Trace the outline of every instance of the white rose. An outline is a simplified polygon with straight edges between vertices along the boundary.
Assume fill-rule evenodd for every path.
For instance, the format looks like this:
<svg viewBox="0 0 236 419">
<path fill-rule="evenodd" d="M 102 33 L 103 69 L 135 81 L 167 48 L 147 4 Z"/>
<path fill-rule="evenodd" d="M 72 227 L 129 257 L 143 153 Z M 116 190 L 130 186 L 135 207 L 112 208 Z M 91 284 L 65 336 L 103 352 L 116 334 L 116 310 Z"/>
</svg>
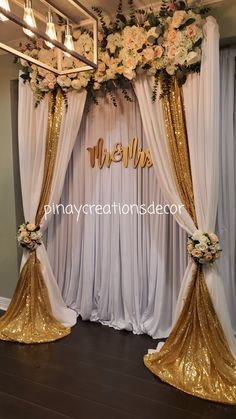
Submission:
<svg viewBox="0 0 236 419">
<path fill-rule="evenodd" d="M 207 251 L 208 247 L 208 245 L 203 243 L 199 243 L 201 244 L 198 244 L 194 247 L 197 247 L 195 248 L 203 252 Z"/>
<path fill-rule="evenodd" d="M 201 237 L 205 234 L 200 230 L 196 230 L 192 236 L 192 239 L 195 241 L 199 241 L 199 242 L 201 241 Z"/>
<path fill-rule="evenodd" d="M 78 79 L 74 79 L 71 84 L 72 88 L 74 88 L 76 90 L 80 90 L 82 88 L 81 81 Z"/>
<path fill-rule="evenodd" d="M 170 66 L 169 64 L 166 68 L 167 73 L 170 75 L 174 75 L 176 71 L 176 66 L 172 64 Z"/>
<path fill-rule="evenodd" d="M 187 53 L 188 54 L 186 49 L 182 47 L 181 47 L 176 50 L 175 61 L 175 63 L 178 64 L 183 65 L 187 57 Z"/>
<path fill-rule="evenodd" d="M 191 65 L 195 64 L 200 61 L 200 59 L 199 54 L 193 51 L 191 51 L 187 56 L 186 60 L 187 64 L 187 65 Z"/>
<path fill-rule="evenodd" d="M 118 33 L 114 33 L 116 34 L 112 34 L 108 35 L 107 40 L 107 49 L 109 49 L 112 54 L 115 53 L 116 49 L 122 47 L 122 38 L 120 34 Z"/>
<path fill-rule="evenodd" d="M 65 75 L 61 75 L 63 76 L 58 76 L 57 78 L 57 82 L 62 88 L 64 87 L 69 88 L 71 85 L 71 79 Z"/>
</svg>

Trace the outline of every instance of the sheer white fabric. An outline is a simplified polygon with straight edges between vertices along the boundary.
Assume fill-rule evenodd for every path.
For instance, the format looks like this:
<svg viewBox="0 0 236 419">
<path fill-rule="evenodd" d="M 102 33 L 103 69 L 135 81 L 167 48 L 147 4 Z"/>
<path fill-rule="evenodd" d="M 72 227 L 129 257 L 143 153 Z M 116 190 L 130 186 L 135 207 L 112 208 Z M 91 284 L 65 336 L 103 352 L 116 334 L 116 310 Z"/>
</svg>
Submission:
<svg viewBox="0 0 236 419">
<path fill-rule="evenodd" d="M 205 39 L 203 45 L 203 52 L 201 73 L 190 77 L 184 87 L 184 95 L 192 174 L 197 218 L 199 230 L 211 232 L 215 230 L 216 215 L 218 199 L 219 165 L 219 45 L 218 27 L 214 18 L 208 17 L 205 26 Z M 171 169 L 165 136 L 164 121 L 162 111 L 162 105 L 159 100 L 155 105 L 151 100 L 152 83 L 144 77 L 135 82 L 135 89 L 139 102 L 146 136 L 153 155 L 156 173 L 163 193 L 168 202 L 180 202 Z M 215 265 L 212 267 L 204 268 L 207 285 L 216 311 L 223 328 L 232 353 L 236 357 L 236 346 L 222 282 Z M 182 309 L 185 297 L 195 264 L 190 260 L 182 283 L 177 305 L 176 314 L 176 320 Z M 185 210 L 175 218 L 188 233 L 193 233 L 196 228 Z"/>
<path fill-rule="evenodd" d="M 236 85 L 235 80 L 235 69 L 236 47 L 230 49 L 222 50 L 220 56 L 220 80 L 221 84 L 220 117 L 221 126 L 220 133 L 220 168 L 221 172 L 220 181 L 220 191 L 218 209 L 218 230 L 223 251 L 219 264 L 220 270 L 225 288 L 233 327 L 236 332 L 236 287 L 235 283 L 236 269 L 235 261 L 236 225 L 235 216 L 236 212 L 236 169 L 235 164 L 236 160 L 235 147 L 236 133 L 235 129 L 236 125 L 236 104 L 235 89 Z"/>
<path fill-rule="evenodd" d="M 48 99 L 43 100 L 36 109 L 34 103 L 33 93 L 29 85 L 25 84 L 20 80 L 19 85 L 19 145 L 20 167 L 23 202 L 25 221 L 34 222 L 40 198 L 44 169 L 44 160 L 48 118 Z M 59 149 L 56 163 L 55 174 L 53 181 L 51 199 L 53 203 L 59 201 L 67 167 L 70 156 L 80 124 L 86 97 L 86 92 L 75 98 L 75 94 L 69 94 L 68 98 L 69 104 L 68 112 L 64 112 L 62 123 L 62 127 L 59 140 Z M 45 247 L 42 245 L 37 250 L 37 255 L 41 263 L 44 278 L 48 291 L 54 317 L 59 321 L 66 326 L 73 326 L 76 322 L 76 313 L 72 310 L 66 307 L 56 281 L 52 272 Z M 42 223 L 43 233 L 47 227 L 47 223 L 43 218 Z M 24 251 L 22 266 L 26 262 L 28 255 Z"/>
<path fill-rule="evenodd" d="M 186 266 L 186 258 L 185 254 L 186 236 L 174 221 L 172 216 L 150 215 L 141 216 L 128 214 L 124 215 L 80 215 L 78 222 L 75 215 L 55 216 L 49 226 L 47 249 L 53 269 L 66 303 L 85 319 L 101 322 L 114 328 L 131 330 L 135 333 L 147 333 L 156 338 L 167 336 L 171 327 L 181 280 Z M 115 203 L 128 204 L 162 204 L 163 200 L 153 169 L 133 169 L 130 163 L 128 168 L 124 168 L 122 163 L 112 163 L 110 169 L 105 167 L 101 170 L 97 167 L 91 168 L 87 148 L 95 145 L 99 137 L 104 138 L 106 148 L 110 151 L 119 140 L 125 146 L 136 136 L 139 140 L 139 144 L 146 148 L 146 142 L 143 132 L 139 109 L 137 103 L 130 104 L 120 97 L 117 110 L 106 99 L 102 99 L 99 106 L 94 105 L 84 117 L 70 163 L 61 200 L 62 205 L 73 204 L 78 205 L 89 204 L 111 204 Z"/>
</svg>

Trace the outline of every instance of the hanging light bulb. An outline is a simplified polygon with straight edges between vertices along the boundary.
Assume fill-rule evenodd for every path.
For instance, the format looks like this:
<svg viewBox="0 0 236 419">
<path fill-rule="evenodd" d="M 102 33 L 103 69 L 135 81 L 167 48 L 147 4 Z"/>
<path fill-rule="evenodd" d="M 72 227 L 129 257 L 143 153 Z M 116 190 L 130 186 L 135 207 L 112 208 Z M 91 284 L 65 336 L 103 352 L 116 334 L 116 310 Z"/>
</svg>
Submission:
<svg viewBox="0 0 236 419">
<path fill-rule="evenodd" d="M 8 0 L 0 0 L 0 6 L 7 11 L 10 11 L 10 8 Z M 3 22 L 8 20 L 8 18 L 4 16 L 4 15 L 0 13 L 0 20 L 3 21 Z"/>
<path fill-rule="evenodd" d="M 57 36 L 55 26 L 53 21 L 53 17 L 51 11 L 48 11 L 47 17 L 46 20 L 47 20 L 46 33 L 52 40 L 57 40 Z M 50 48 L 54 48 L 54 45 L 51 43 L 47 41 L 45 41 L 45 44 Z"/>
<path fill-rule="evenodd" d="M 38 27 L 37 26 L 35 20 L 34 13 L 32 7 L 32 0 L 25 0 L 24 12 L 24 16 L 23 18 L 26 23 L 30 26 L 34 28 Z M 33 32 L 27 29 L 23 28 L 24 33 L 30 37 L 34 37 L 35 36 Z"/>
<path fill-rule="evenodd" d="M 74 43 L 73 38 L 71 34 L 70 26 L 69 25 L 69 21 L 67 21 L 67 24 L 65 30 L 65 40 L 64 44 L 68 50 L 74 50 Z M 69 53 L 65 53 L 66 56 L 69 57 L 70 57 L 70 55 Z"/>
</svg>

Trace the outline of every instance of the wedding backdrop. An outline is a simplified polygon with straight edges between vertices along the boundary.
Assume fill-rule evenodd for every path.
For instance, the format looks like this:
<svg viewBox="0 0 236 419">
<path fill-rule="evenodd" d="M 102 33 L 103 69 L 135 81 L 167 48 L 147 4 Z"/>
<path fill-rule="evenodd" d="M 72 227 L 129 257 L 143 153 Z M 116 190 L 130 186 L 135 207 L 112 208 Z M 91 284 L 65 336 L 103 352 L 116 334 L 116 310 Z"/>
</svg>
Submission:
<svg viewBox="0 0 236 419">
<path fill-rule="evenodd" d="M 47 249 L 51 264 L 66 303 L 85 319 L 98 320 L 115 328 L 132 330 L 136 333 L 148 333 L 155 337 L 168 336 L 172 323 L 181 281 L 186 265 L 186 235 L 178 226 L 171 215 L 139 215 L 135 212 L 124 215 L 113 215 L 81 214 L 77 222 L 77 214 L 66 216 L 60 211 L 59 216 L 55 216 L 49 226 Z M 122 163 L 111 164 L 110 168 L 99 169 L 97 165 L 91 169 L 87 148 L 95 144 L 99 136 L 104 138 L 104 142 L 108 150 L 112 150 L 116 142 L 120 140 L 125 147 L 135 135 L 144 149 L 147 147 L 137 100 L 130 104 L 121 95 L 117 96 L 118 108 L 112 107 L 106 98 L 100 100 L 99 106 L 93 105 L 88 114 L 84 115 L 68 169 L 62 196 L 60 203 L 66 207 L 69 203 L 82 204 L 98 204 L 105 205 L 113 202 L 128 205 L 138 205 L 165 204 L 153 168 L 134 168 L 130 165 L 125 169 Z"/>
<path fill-rule="evenodd" d="M 218 25 L 213 17 L 203 18 L 200 12 L 174 1 L 167 7 L 164 1 L 158 18 L 152 12 L 142 26 L 135 23 L 132 7 L 129 24 L 122 23 L 120 33 L 106 27 L 101 12 L 100 61 L 94 76 L 90 74 L 66 76 L 46 74 L 31 64 L 23 62 L 24 74 L 19 83 L 19 154 L 25 222 L 18 230 L 18 240 L 25 248 L 18 285 L 8 310 L 0 321 L 0 339 L 25 343 L 40 343 L 53 341 L 68 335 L 78 316 L 118 328 L 168 339 L 143 357 L 145 365 L 162 380 L 185 392 L 209 400 L 236 405 L 236 348 L 234 330 L 236 326 L 235 299 L 235 182 L 234 117 L 235 49 L 222 51 L 220 78 L 219 39 Z M 53 218 L 52 212 L 45 217 L 45 206 L 76 204 L 109 204 L 115 202 L 140 205 L 153 202 L 181 206 L 182 210 L 173 215 L 159 216 L 81 214 L 79 218 L 61 214 Z M 102 137 L 107 151 L 116 150 L 113 161 L 119 152 L 115 145 L 122 142 L 123 150 L 137 137 L 140 148 L 151 155 L 153 167 L 124 167 L 123 162 L 112 162 L 111 166 L 99 168 L 97 159 L 91 168 L 91 150 L 97 143 Z M 91 103 L 87 114 L 86 100 L 96 99 L 95 90 L 105 91 L 109 96 L 99 98 L 99 105 Z M 27 45 L 29 52 L 40 55 L 41 47 Z M 123 96 L 109 88 L 112 79 L 115 87 L 121 87 Z M 135 41 L 140 48 L 131 56 Z M 134 93 L 127 90 L 132 82 Z M 216 234 L 216 219 L 220 243 Z M 41 242 L 44 233 L 46 245 Z M 98 160 L 98 147 L 94 153 Z"/>
</svg>

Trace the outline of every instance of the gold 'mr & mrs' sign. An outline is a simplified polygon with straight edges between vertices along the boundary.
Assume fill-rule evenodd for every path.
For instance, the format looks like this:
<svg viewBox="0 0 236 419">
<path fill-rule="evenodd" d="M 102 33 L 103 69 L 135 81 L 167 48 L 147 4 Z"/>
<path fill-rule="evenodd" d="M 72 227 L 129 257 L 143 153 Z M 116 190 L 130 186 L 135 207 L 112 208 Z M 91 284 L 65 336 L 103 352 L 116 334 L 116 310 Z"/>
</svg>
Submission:
<svg viewBox="0 0 236 419">
<path fill-rule="evenodd" d="M 130 160 L 133 168 L 137 168 L 139 166 L 142 168 L 146 167 L 150 168 L 153 164 L 149 149 L 144 150 L 139 146 L 137 138 L 134 138 L 130 144 L 125 147 L 119 142 L 115 144 L 111 152 L 104 148 L 104 139 L 100 137 L 96 146 L 87 148 L 90 154 L 90 163 L 92 168 L 94 168 L 97 159 L 99 169 L 103 169 L 104 165 L 108 168 L 110 168 L 112 162 L 116 163 L 123 162 L 124 167 L 127 168 Z"/>
</svg>

